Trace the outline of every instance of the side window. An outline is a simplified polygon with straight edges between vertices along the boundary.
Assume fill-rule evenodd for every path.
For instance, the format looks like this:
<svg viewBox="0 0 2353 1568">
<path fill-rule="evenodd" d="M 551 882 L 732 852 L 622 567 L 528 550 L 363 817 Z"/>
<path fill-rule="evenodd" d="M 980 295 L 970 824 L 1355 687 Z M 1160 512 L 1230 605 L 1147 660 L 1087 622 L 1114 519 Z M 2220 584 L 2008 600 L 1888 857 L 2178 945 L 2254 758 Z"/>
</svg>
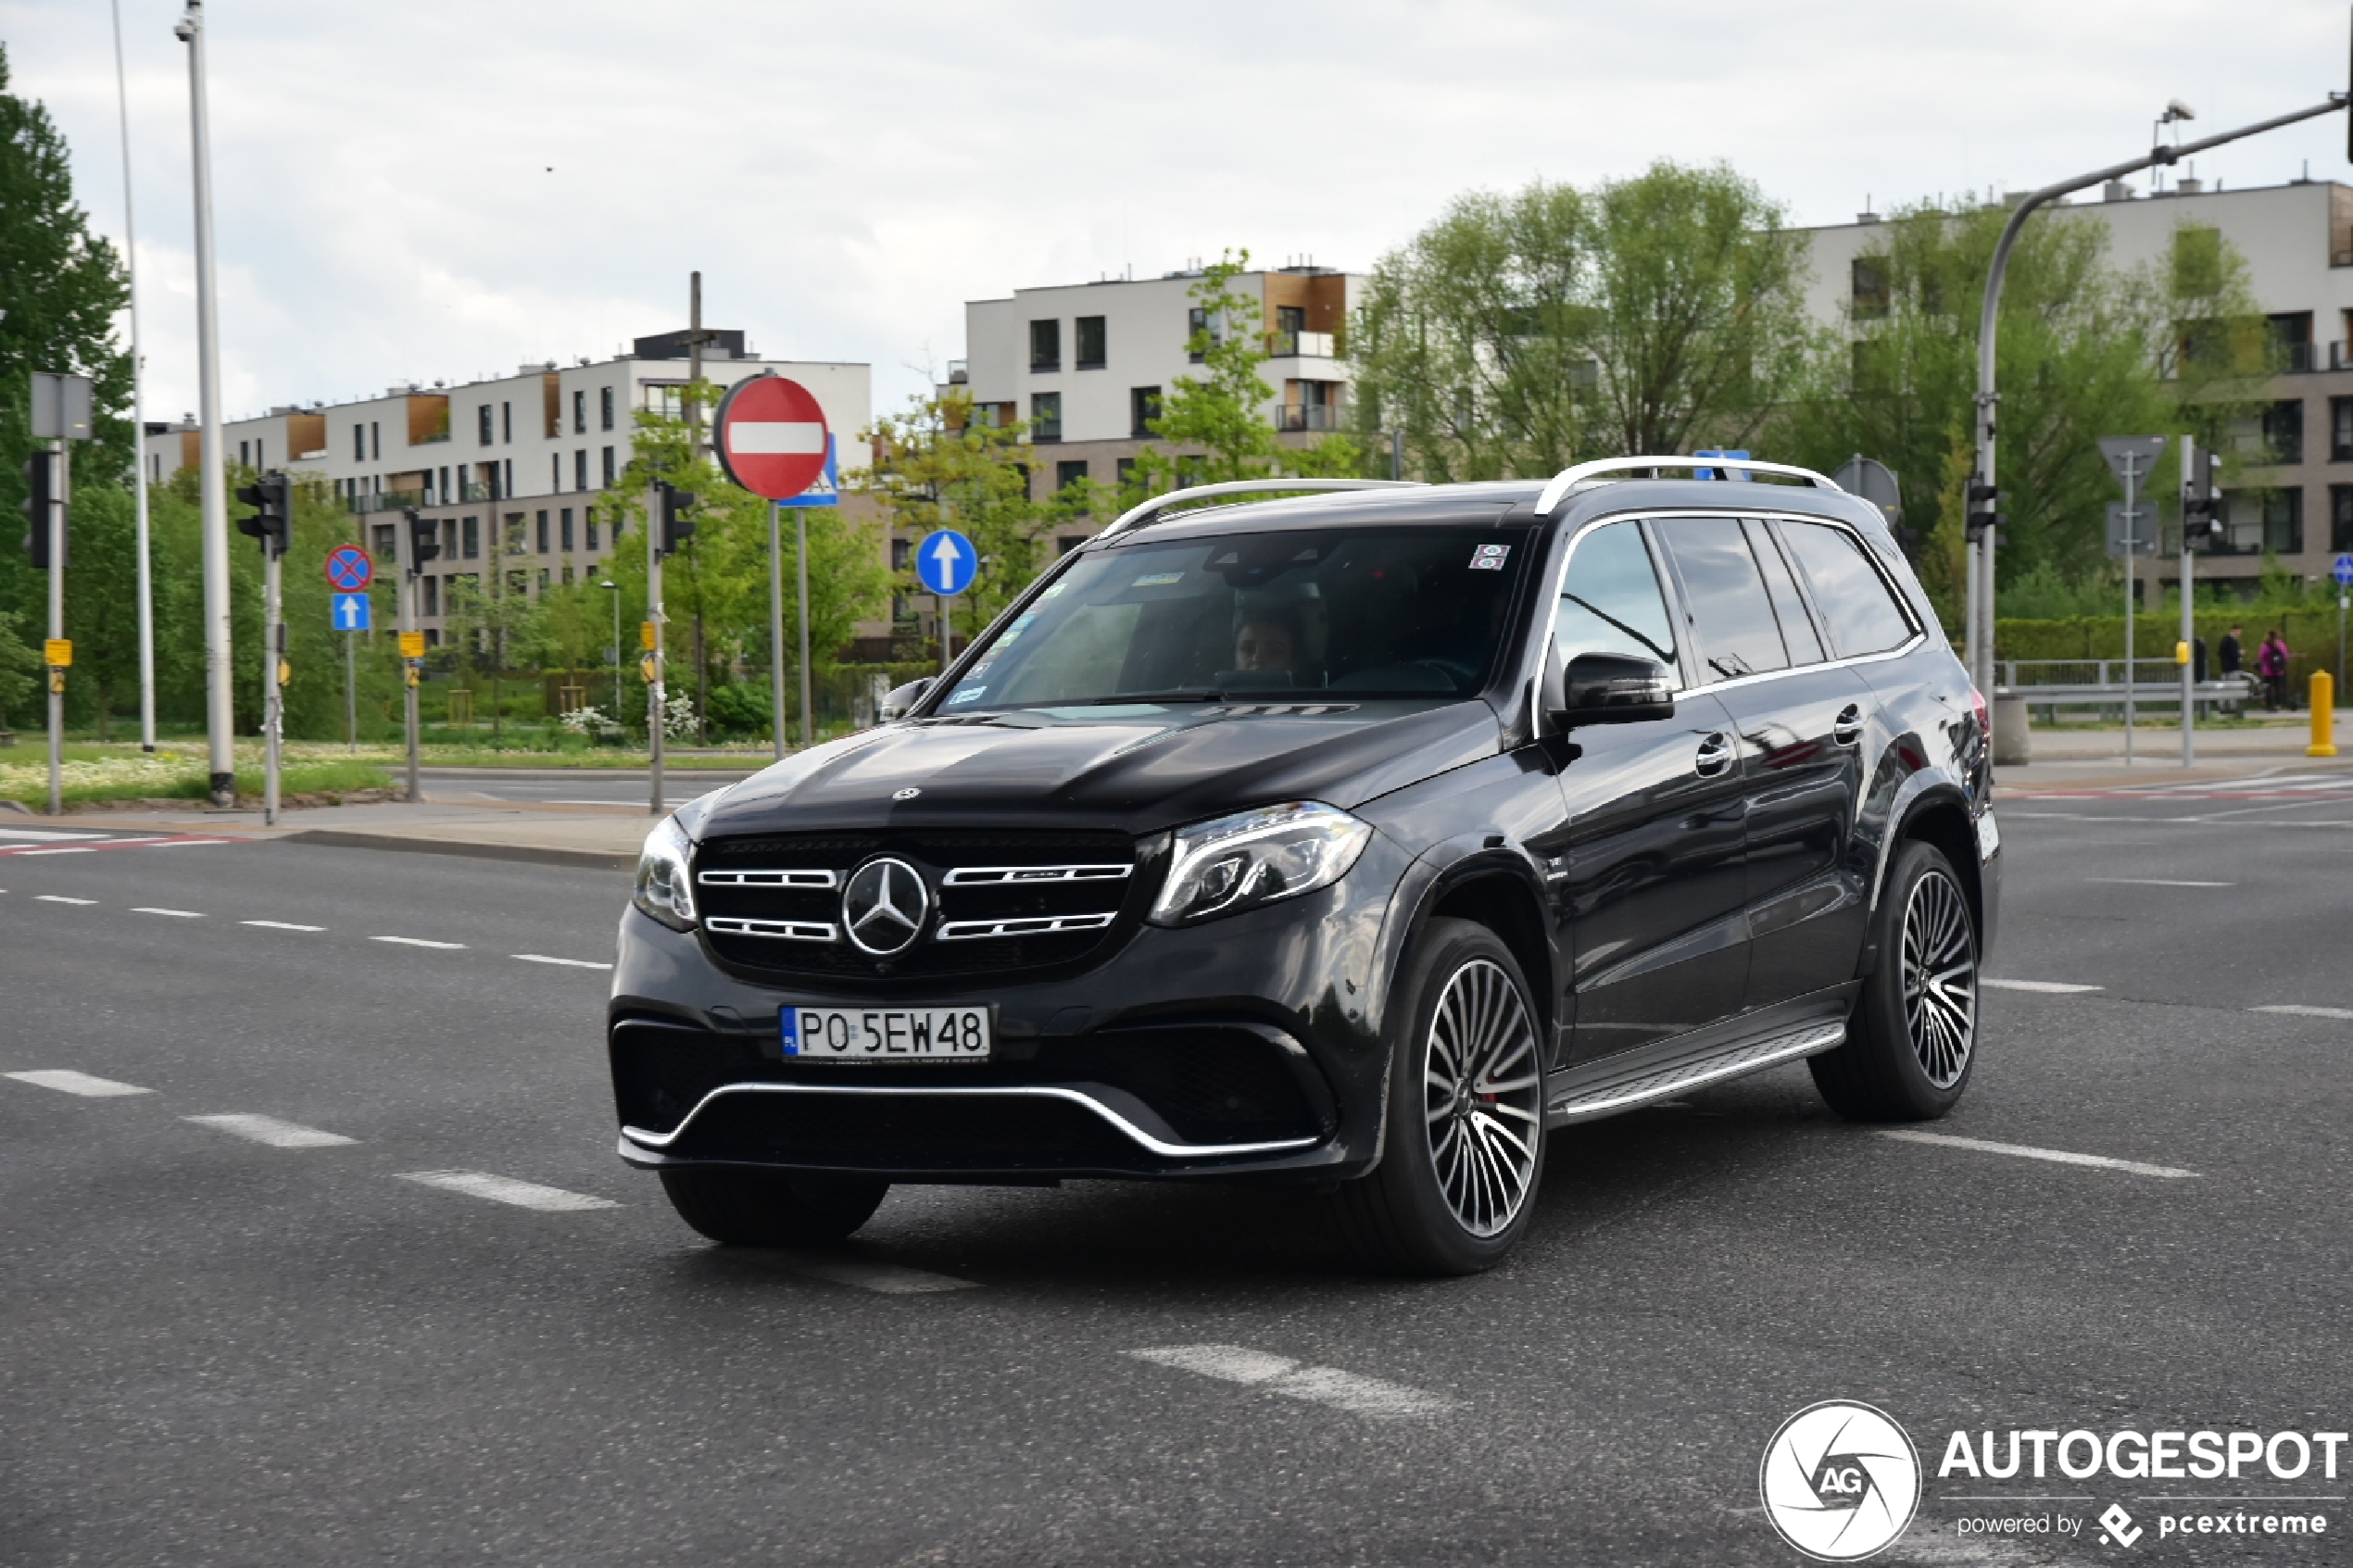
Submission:
<svg viewBox="0 0 2353 1568">
<path fill-rule="evenodd" d="M 1822 662 L 1826 656 L 1788 565 L 1773 537 L 1771 529 L 1760 521 L 1749 521 L 1745 525 L 1754 555 L 1759 561 L 1793 664 L 1805 665 Z"/>
<path fill-rule="evenodd" d="M 1739 519 L 1685 517 L 1662 520 L 1656 524 L 1680 571 L 1688 598 L 1687 606 L 1705 675 L 1711 681 L 1723 681 L 1787 668 L 1789 660 L 1763 577 Z"/>
<path fill-rule="evenodd" d="M 1825 524 L 1792 521 L 1782 524 L 1782 533 L 1823 614 L 1826 631 L 1839 656 L 1852 658 L 1890 650 L 1907 641 L 1915 630 L 1885 582 L 1865 555 L 1865 546 L 1845 530 Z"/>
<path fill-rule="evenodd" d="M 1606 523 L 1576 541 L 1555 616 L 1554 635 L 1563 662 L 1588 652 L 1614 653 L 1654 660 L 1676 671 L 1676 642 L 1653 562 L 1637 523 L 1629 521 Z"/>
</svg>

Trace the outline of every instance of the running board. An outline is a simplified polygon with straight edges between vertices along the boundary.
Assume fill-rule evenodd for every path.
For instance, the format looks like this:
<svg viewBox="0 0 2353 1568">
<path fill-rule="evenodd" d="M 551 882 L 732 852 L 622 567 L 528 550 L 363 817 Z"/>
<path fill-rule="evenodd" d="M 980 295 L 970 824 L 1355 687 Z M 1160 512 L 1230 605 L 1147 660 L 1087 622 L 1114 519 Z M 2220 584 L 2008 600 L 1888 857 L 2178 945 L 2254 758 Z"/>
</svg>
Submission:
<svg viewBox="0 0 2353 1568">
<path fill-rule="evenodd" d="M 1835 1047 L 1845 1040 L 1846 1023 L 1813 1024 L 1796 1032 L 1737 1047 L 1682 1064 L 1564 1096 L 1548 1105 L 1548 1121 L 1556 1125 L 1606 1116 L 1701 1086 Z"/>
</svg>

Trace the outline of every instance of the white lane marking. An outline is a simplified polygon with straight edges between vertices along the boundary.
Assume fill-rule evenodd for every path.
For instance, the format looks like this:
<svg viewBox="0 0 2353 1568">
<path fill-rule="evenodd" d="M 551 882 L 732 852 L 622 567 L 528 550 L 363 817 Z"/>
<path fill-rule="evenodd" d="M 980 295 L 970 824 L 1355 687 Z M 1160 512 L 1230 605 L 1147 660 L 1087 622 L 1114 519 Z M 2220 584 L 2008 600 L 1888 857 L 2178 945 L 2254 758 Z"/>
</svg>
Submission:
<svg viewBox="0 0 2353 1568">
<path fill-rule="evenodd" d="M 2235 886 L 2233 882 L 2138 878 L 2113 878 L 2095 877 L 2085 879 L 2086 883 L 2110 884 L 2194 888 L 2226 888 Z"/>
<path fill-rule="evenodd" d="M 462 949 L 465 944 L 393 935 L 375 935 L 369 939 L 380 942 L 435 949 Z"/>
<path fill-rule="evenodd" d="M 510 956 L 518 960 L 543 964 L 608 971 L 614 967 L 611 963 L 584 960 L 534 954 L 518 954 Z"/>
<path fill-rule="evenodd" d="M 2255 1007 L 2249 1010 L 2256 1012 L 2341 1020 L 2353 1020 L 2353 1010 L 2291 1004 L 2276 1004 Z"/>
<path fill-rule="evenodd" d="M 97 841 L 104 840 L 107 835 L 100 834 L 20 829 L 0 829 L 0 839 L 39 842 Z"/>
<path fill-rule="evenodd" d="M 0 1075 L 35 1085 L 86 1098 L 106 1098 L 148 1094 L 156 1091 L 140 1086 L 97 1077 L 70 1070 L 36 1070 L 8 1073 Z"/>
<path fill-rule="evenodd" d="M 832 1282 L 885 1294 L 922 1294 L 977 1288 L 975 1282 L 883 1263 L 850 1261 L 838 1261 L 806 1265 L 798 1272 Z"/>
<path fill-rule="evenodd" d="M 71 897 L 49 895 L 35 896 L 36 900 L 78 906 L 91 906 L 95 904 L 97 900 Z"/>
<path fill-rule="evenodd" d="M 2082 994 L 2104 990 L 2103 986 L 2093 985 L 1981 977 L 1980 984 L 1992 988 L 2046 994 Z"/>
<path fill-rule="evenodd" d="M 96 852 L 94 847 L 85 846 L 44 848 L 31 848 L 13 851 L 10 858 L 28 858 L 51 855 Z"/>
<path fill-rule="evenodd" d="M 131 911 L 180 918 L 205 918 L 202 912 L 158 907 L 133 907 Z"/>
<path fill-rule="evenodd" d="M 175 838 L 156 841 L 146 846 L 152 847 L 195 847 L 240 842 L 239 840 L 221 838 Z"/>
<path fill-rule="evenodd" d="M 1237 1346 L 1212 1344 L 1139 1349 L 1126 1352 L 1132 1357 L 1206 1376 L 1260 1387 L 1287 1398 L 1325 1404 L 1358 1414 L 1382 1418 L 1420 1417 L 1440 1414 L 1455 1408 L 1453 1400 L 1406 1386 L 1327 1367 L 1305 1365 L 1288 1358 Z"/>
<path fill-rule="evenodd" d="M 268 929 L 304 932 L 320 932 L 325 930 L 322 926 L 266 920 L 246 920 L 240 922 L 244 925 Z"/>
<path fill-rule="evenodd" d="M 353 1145 L 357 1139 L 308 1127 L 264 1115 L 232 1113 L 186 1116 L 182 1121 L 213 1127 L 270 1147 L 295 1148 Z"/>
<path fill-rule="evenodd" d="M 2191 1171 L 2094 1155 L 1906 1129 L 1881 1129 L 1877 1135 L 1903 1141 L 1963 1148 L 2065 1164 L 2113 1169 L 2133 1173 L 2163 1178 L 2195 1178 L 2198 1173 Z"/>
<path fill-rule="evenodd" d="M 480 1172 L 453 1170 L 402 1173 L 399 1178 L 435 1187 L 530 1209 L 551 1211 L 573 1211 L 620 1207 L 612 1200 Z"/>
</svg>

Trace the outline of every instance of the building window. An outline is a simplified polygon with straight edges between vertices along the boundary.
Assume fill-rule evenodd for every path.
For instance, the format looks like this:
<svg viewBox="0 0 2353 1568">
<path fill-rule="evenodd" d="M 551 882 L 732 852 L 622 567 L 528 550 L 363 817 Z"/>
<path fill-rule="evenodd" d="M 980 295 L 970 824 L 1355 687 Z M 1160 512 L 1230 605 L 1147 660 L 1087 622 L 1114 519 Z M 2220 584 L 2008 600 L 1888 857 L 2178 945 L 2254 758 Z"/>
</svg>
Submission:
<svg viewBox="0 0 2353 1568">
<path fill-rule="evenodd" d="M 560 548 L 564 552 L 571 552 L 574 547 L 573 509 L 569 507 L 560 510 Z"/>
<path fill-rule="evenodd" d="M 2222 497 L 2223 537 L 2211 548 L 2214 554 L 2294 556 L 2303 552 L 2302 489 L 2282 487 L 2225 492 Z"/>
<path fill-rule="evenodd" d="M 1115 463 L 1115 483 L 1124 493 L 1129 487 L 1137 464 L 1137 459 L 1133 458 L 1119 458 Z"/>
<path fill-rule="evenodd" d="M 1086 481 L 1088 477 L 1088 462 L 1085 459 L 1058 461 L 1056 465 L 1056 492 L 1064 491 Z"/>
<path fill-rule="evenodd" d="M 504 495 L 509 497 L 515 495 L 512 458 L 503 460 L 501 476 Z"/>
<path fill-rule="evenodd" d="M 1030 370 L 1034 372 L 1058 370 L 1061 367 L 1061 342 L 1060 322 L 1057 319 L 1030 321 Z"/>
<path fill-rule="evenodd" d="M 586 394 L 585 389 L 575 389 L 573 394 L 573 422 L 574 433 L 585 433 L 587 429 Z"/>
<path fill-rule="evenodd" d="M 1078 317 L 1075 321 L 1075 358 L 1076 370 L 1103 369 L 1107 359 L 1107 342 L 1106 319 L 1101 316 Z"/>
<path fill-rule="evenodd" d="M 1886 318 L 1890 308 L 1891 295 L 1884 257 L 1865 256 L 1855 257 L 1850 264 L 1850 316 L 1856 320 L 1877 320 Z"/>
<path fill-rule="evenodd" d="M 373 530 L 373 553 L 377 559 L 389 561 L 394 558 L 396 548 L 396 533 L 395 525 L 378 523 Z"/>
<path fill-rule="evenodd" d="M 617 473 L 615 458 L 615 448 L 609 445 L 601 448 L 601 458 L 602 487 L 609 489 L 614 484 Z"/>
<path fill-rule="evenodd" d="M 587 449 L 576 449 L 574 456 L 574 490 L 584 491 L 588 488 L 588 456 Z"/>
<path fill-rule="evenodd" d="M 439 590 L 441 578 L 428 575 L 422 578 L 423 608 L 422 612 L 428 616 L 437 616 L 441 613 Z"/>
<path fill-rule="evenodd" d="M 2271 404 L 2263 416 L 2263 435 L 2272 461 L 2281 464 L 2300 464 L 2303 459 L 2304 406 L 2302 400 L 2284 400 Z"/>
<path fill-rule="evenodd" d="M 440 504 L 445 504 L 453 499 L 459 499 L 450 495 L 450 471 L 448 468 L 443 467 L 438 470 L 438 488 Z"/>
<path fill-rule="evenodd" d="M 552 578 L 552 569 L 542 567 L 538 571 L 538 587 L 543 593 L 550 586 Z"/>
<path fill-rule="evenodd" d="M 1204 362 L 1206 347 L 1214 345 L 1218 342 L 1218 335 L 1212 330 L 1206 307 L 1193 307 L 1188 310 L 1188 351 L 1190 363 Z"/>
<path fill-rule="evenodd" d="M 2330 486 L 2331 525 L 2331 550 L 2336 552 L 2353 552 L 2353 485 L 2337 484 Z"/>
<path fill-rule="evenodd" d="M 615 429 L 615 388 L 607 386 L 599 389 L 600 415 L 600 429 L 607 431 Z"/>
<path fill-rule="evenodd" d="M 493 445 L 495 436 L 494 409 L 486 403 L 478 407 L 478 445 L 484 446 Z"/>
<path fill-rule="evenodd" d="M 500 406 L 502 433 L 502 441 L 507 444 L 512 444 L 511 403 L 502 402 Z"/>
<path fill-rule="evenodd" d="M 457 556 L 458 523 L 456 518 L 442 519 L 440 558 L 446 561 L 455 559 Z"/>
<path fill-rule="evenodd" d="M 561 453 L 550 454 L 551 467 L 551 476 L 550 494 L 557 493 L 562 490 Z"/>
<path fill-rule="evenodd" d="M 535 517 L 535 553 L 545 554 L 549 553 L 551 546 L 550 517 L 548 510 L 539 509 Z"/>
<path fill-rule="evenodd" d="M 1081 534 L 1065 534 L 1058 536 L 1056 542 L 1058 555 L 1067 555 L 1084 544 L 1088 536 Z"/>
<path fill-rule="evenodd" d="M 467 559 L 480 558 L 480 530 L 478 517 L 468 516 L 461 520 L 461 558 Z"/>
<path fill-rule="evenodd" d="M 1035 393 L 1031 400 L 1030 435 L 1034 442 L 1059 442 L 1062 438 L 1062 399 L 1059 392 Z"/>
<path fill-rule="evenodd" d="M 250 466 L 251 462 L 248 441 L 241 440 L 239 444 L 239 457 L 238 461 L 241 466 Z"/>
<path fill-rule="evenodd" d="M 1153 433 L 1151 424 L 1161 417 L 1161 388 L 1157 385 L 1131 388 L 1131 435 L 1136 438 L 1147 438 Z"/>
<path fill-rule="evenodd" d="M 381 459 L 381 445 L 380 425 L 379 421 L 371 421 L 369 426 L 371 453 L 371 458 Z"/>
<path fill-rule="evenodd" d="M 2353 397 L 2336 397 L 2330 399 L 2331 462 L 2353 461 Z"/>
<path fill-rule="evenodd" d="M 890 541 L 890 553 L 891 570 L 895 572 L 903 572 L 911 570 L 912 541 L 902 538 L 895 538 Z"/>
<path fill-rule="evenodd" d="M 562 566 L 560 580 L 562 585 L 568 587 L 573 584 L 575 579 L 574 567 L 568 562 Z"/>
<path fill-rule="evenodd" d="M 353 428 L 353 460 L 358 461 L 365 461 L 367 458 L 365 440 L 365 426 L 355 422 Z"/>
<path fill-rule="evenodd" d="M 2312 317 L 2310 311 L 2271 315 L 2269 321 L 2282 369 L 2290 371 L 2307 371 L 2313 369 L 2311 339 Z"/>
<path fill-rule="evenodd" d="M 585 537 L 585 547 L 591 552 L 599 549 L 599 530 L 596 513 L 593 508 L 584 509 Z"/>
</svg>

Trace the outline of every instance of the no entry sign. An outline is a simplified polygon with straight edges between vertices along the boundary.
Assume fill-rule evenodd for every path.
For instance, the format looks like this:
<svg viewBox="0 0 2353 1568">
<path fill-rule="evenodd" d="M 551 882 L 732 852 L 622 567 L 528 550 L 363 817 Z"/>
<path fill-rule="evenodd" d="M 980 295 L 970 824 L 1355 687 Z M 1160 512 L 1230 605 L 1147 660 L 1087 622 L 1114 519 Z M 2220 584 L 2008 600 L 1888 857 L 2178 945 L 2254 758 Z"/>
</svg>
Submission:
<svg viewBox="0 0 2353 1568">
<path fill-rule="evenodd" d="M 715 443 L 719 459 L 730 478 L 742 488 L 772 500 L 786 500 L 802 493 L 824 472 L 828 431 L 824 413 L 813 395 L 795 381 L 771 375 L 750 379 L 732 388 L 720 403 L 715 417 Z"/>
</svg>

